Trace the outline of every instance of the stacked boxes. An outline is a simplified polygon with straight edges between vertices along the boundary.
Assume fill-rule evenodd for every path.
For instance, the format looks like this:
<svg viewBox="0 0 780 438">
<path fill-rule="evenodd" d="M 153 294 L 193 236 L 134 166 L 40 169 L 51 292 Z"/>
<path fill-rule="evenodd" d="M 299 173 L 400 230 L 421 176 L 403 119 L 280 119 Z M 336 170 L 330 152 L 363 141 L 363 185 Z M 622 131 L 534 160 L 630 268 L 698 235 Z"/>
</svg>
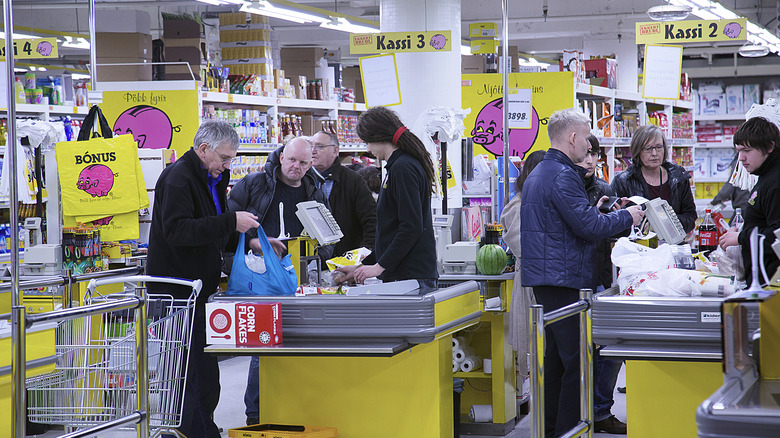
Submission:
<svg viewBox="0 0 780 438">
<path fill-rule="evenodd" d="M 590 85 L 594 85 L 609 88 L 616 89 L 618 85 L 617 82 L 617 62 L 615 59 L 607 58 L 603 58 L 599 59 L 584 60 L 585 77 L 589 80 Z"/>
<path fill-rule="evenodd" d="M 712 123 L 698 123 L 696 132 L 697 136 L 697 141 L 701 143 L 713 143 L 720 142 L 724 141 L 723 136 L 723 127 L 722 123 L 710 122 Z"/>
<path fill-rule="evenodd" d="M 115 10 L 97 10 L 96 15 L 96 42 L 95 46 L 97 61 L 97 80 L 102 82 L 107 81 L 133 81 L 152 80 L 152 65 L 147 65 L 152 59 L 151 16 L 147 13 L 139 11 Z M 111 66 L 102 64 L 135 64 Z"/>
<path fill-rule="evenodd" d="M 221 13 L 219 17 L 220 33 L 220 46 L 222 53 L 222 65 L 230 69 L 230 74 L 237 75 L 256 75 L 260 81 L 271 80 L 273 75 L 273 66 L 271 48 L 271 29 L 267 17 L 254 14 L 240 13 Z"/>
<path fill-rule="evenodd" d="M 194 77 L 197 81 L 201 79 L 202 71 L 205 67 L 205 39 L 203 35 L 201 23 L 194 20 L 163 20 L 163 35 L 165 43 L 165 56 L 166 62 L 185 62 L 190 65 L 166 65 L 166 79 L 173 80 L 190 80 Z"/>
</svg>

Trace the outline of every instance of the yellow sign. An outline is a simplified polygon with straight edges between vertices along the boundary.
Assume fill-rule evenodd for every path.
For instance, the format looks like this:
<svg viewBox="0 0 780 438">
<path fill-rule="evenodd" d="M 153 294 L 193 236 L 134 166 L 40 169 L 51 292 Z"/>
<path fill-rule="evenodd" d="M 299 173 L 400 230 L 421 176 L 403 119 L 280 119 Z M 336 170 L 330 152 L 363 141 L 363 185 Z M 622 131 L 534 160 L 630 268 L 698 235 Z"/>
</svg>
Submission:
<svg viewBox="0 0 780 438">
<path fill-rule="evenodd" d="M 350 54 L 397 53 L 438 52 L 451 51 L 451 31 L 432 31 L 428 32 L 393 32 L 358 34 L 350 34 Z"/>
<path fill-rule="evenodd" d="M 671 43 L 675 44 L 701 42 L 728 41 L 743 41 L 747 39 L 747 18 L 724 20 L 690 20 L 671 22 L 654 22 L 636 23 L 636 44 L 665 43 Z"/>
<path fill-rule="evenodd" d="M 49 38 L 23 39 L 14 39 L 14 59 L 29 59 L 58 58 L 57 40 L 54 36 Z M 5 60 L 5 41 L 0 38 L 0 60 Z"/>
<path fill-rule="evenodd" d="M 509 129 L 509 156 L 523 157 L 536 150 L 547 150 L 550 144 L 547 132 L 547 121 L 554 111 L 574 107 L 574 81 L 572 72 L 557 72 L 553 73 L 514 73 L 509 75 L 509 87 L 532 90 L 530 129 Z M 465 129 L 464 136 L 473 138 L 475 155 L 490 154 L 497 156 L 503 155 L 503 111 L 502 74 L 469 74 L 462 76 L 462 104 L 464 108 L 470 108 L 471 112 L 464 121 Z"/>
<path fill-rule="evenodd" d="M 131 91 L 103 91 L 103 102 L 99 105 L 116 135 L 131 133 L 138 144 L 138 148 L 151 149 L 175 149 L 177 159 L 192 147 L 193 139 L 199 125 L 198 95 L 196 89 L 191 90 L 153 90 Z"/>
</svg>

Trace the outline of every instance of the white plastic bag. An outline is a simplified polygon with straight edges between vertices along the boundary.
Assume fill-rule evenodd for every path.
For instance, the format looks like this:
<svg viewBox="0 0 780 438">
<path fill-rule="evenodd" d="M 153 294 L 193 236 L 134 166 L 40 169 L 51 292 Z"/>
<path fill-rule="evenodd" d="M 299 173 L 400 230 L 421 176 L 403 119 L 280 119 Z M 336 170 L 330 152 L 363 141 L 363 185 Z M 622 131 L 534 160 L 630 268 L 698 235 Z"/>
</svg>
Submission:
<svg viewBox="0 0 780 438">
<path fill-rule="evenodd" d="M 709 259 L 717 264 L 719 273 L 721 274 L 735 276 L 739 280 L 744 280 L 745 277 L 744 268 L 741 252 L 741 246 L 730 246 L 725 251 L 720 247 L 719 247 L 709 255 Z"/>
<path fill-rule="evenodd" d="M 660 271 L 675 267 L 675 262 L 671 247 L 667 244 L 663 244 L 655 249 L 632 242 L 626 237 L 621 237 L 616 243 L 611 254 L 611 259 L 614 265 L 620 268 L 620 276 L 627 276 L 654 271 Z"/>
<path fill-rule="evenodd" d="M 255 255 L 251 250 L 246 253 L 245 262 L 246 266 L 252 271 L 259 274 L 262 274 L 266 272 L 266 267 L 263 255 Z"/>
<path fill-rule="evenodd" d="M 734 292 L 737 287 L 733 276 L 718 275 L 704 272 L 672 268 L 666 270 L 628 276 L 622 276 L 618 279 L 621 295 L 681 297 L 710 296 L 720 297 L 728 296 Z"/>
</svg>

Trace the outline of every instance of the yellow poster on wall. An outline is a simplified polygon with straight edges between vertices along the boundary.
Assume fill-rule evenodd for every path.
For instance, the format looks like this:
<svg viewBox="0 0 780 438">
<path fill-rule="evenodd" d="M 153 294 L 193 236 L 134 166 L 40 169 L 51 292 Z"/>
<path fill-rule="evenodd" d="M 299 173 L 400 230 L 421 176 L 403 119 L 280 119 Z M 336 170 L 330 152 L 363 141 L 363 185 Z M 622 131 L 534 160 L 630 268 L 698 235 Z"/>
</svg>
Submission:
<svg viewBox="0 0 780 438">
<path fill-rule="evenodd" d="M 192 141 L 199 125 L 198 95 L 196 89 L 186 90 L 103 91 L 103 101 L 99 105 L 116 135 L 132 134 L 141 149 L 175 149 L 177 159 L 192 147 Z"/>
<path fill-rule="evenodd" d="M 532 93 L 531 122 L 531 129 L 509 129 L 509 156 L 523 157 L 536 150 L 547 150 L 550 145 L 547 133 L 547 121 L 554 111 L 574 107 L 574 81 L 572 72 L 557 72 L 553 73 L 514 73 L 509 75 L 509 87 L 513 89 L 530 89 Z M 464 136 L 473 138 L 475 155 L 486 154 L 493 156 L 503 156 L 503 80 L 501 74 L 471 74 L 462 76 L 462 104 L 464 108 L 470 108 L 471 112 L 464 121 L 465 129 Z"/>
</svg>

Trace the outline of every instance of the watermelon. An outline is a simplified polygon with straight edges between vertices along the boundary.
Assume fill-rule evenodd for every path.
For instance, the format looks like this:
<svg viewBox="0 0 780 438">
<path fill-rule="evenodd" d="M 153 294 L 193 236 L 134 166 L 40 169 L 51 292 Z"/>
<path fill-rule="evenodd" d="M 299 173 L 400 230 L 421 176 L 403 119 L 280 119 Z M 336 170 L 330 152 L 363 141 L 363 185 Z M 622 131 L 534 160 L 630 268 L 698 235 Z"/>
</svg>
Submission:
<svg viewBox="0 0 780 438">
<path fill-rule="evenodd" d="M 476 260 L 476 267 L 483 275 L 497 275 L 503 273 L 507 265 L 507 258 L 506 253 L 500 245 L 493 244 L 483 245 L 478 252 Z"/>
</svg>

